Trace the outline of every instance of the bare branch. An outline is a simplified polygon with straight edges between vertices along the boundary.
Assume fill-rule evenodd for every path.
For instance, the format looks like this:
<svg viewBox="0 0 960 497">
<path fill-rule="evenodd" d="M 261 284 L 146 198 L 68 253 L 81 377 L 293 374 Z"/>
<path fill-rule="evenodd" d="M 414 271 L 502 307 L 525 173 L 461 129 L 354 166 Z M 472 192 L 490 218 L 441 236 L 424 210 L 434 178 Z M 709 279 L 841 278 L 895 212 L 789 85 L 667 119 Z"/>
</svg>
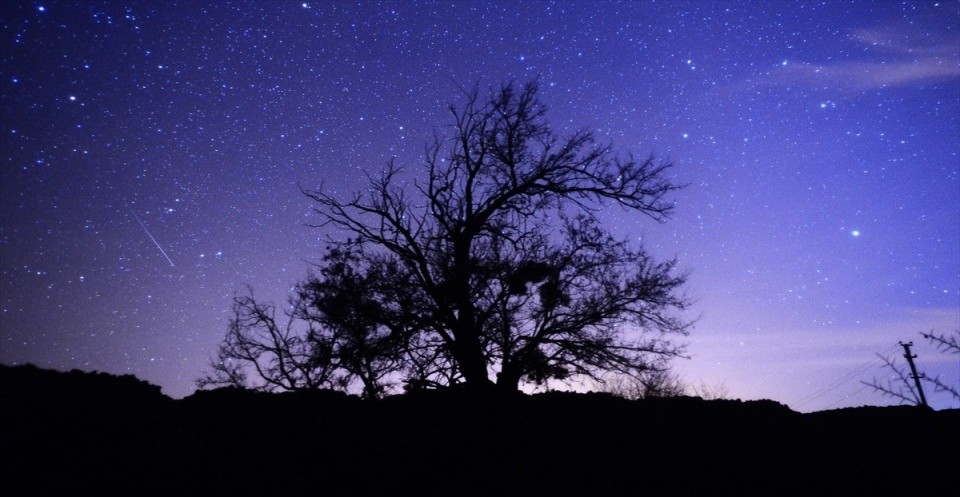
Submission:
<svg viewBox="0 0 960 497">
<path fill-rule="evenodd" d="M 938 350 L 953 354 L 960 354 L 960 329 L 954 331 L 954 336 L 947 336 L 944 334 L 937 334 L 931 331 L 930 333 L 919 333 L 931 343 L 937 346 Z"/>
<path fill-rule="evenodd" d="M 895 361 L 883 355 L 876 354 L 884 363 L 884 367 L 892 371 L 894 378 L 887 380 L 886 384 L 881 384 L 876 378 L 870 382 L 860 382 L 887 396 L 892 397 L 901 401 L 901 403 L 907 403 L 915 405 L 919 405 L 920 401 L 919 397 L 906 370 L 895 363 Z"/>
</svg>

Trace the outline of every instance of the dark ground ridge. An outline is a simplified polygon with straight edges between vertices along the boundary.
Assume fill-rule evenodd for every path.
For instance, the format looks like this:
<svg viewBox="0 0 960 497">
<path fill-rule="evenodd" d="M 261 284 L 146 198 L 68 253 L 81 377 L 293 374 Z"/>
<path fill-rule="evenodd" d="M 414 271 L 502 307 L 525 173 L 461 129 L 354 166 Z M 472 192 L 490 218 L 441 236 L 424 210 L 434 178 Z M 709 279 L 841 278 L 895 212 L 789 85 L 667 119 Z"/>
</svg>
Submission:
<svg viewBox="0 0 960 497">
<path fill-rule="evenodd" d="M 911 406 L 850 408 L 801 414 L 773 401 L 705 400 L 693 396 L 630 401 L 607 394 L 548 393 L 532 395 L 454 390 L 418 392 L 369 401 L 331 391 L 273 394 L 227 389 L 200 392 L 178 401 L 162 395 L 160 388 L 130 376 L 45 370 L 28 366 L 0 366 L 0 399 L 5 419 L 0 440 L 8 457 L 3 473 L 7 488 L 22 489 L 24 495 L 92 492 L 96 495 L 442 495 L 759 495 L 895 495 L 946 495 L 958 485 L 954 472 L 960 461 L 960 409 L 935 411 Z"/>
</svg>

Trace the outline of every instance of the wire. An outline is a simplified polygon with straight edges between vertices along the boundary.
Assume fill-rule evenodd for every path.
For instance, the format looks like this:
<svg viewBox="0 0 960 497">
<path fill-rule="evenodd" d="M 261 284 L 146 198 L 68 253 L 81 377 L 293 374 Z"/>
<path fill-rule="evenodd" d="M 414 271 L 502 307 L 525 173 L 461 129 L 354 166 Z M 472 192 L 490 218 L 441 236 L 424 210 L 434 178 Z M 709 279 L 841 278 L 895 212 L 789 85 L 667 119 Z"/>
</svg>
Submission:
<svg viewBox="0 0 960 497">
<path fill-rule="evenodd" d="M 823 409 L 830 409 L 837 406 L 837 405 L 851 397 L 855 396 L 865 389 L 872 386 L 868 384 L 864 384 L 858 389 L 852 393 L 846 396 L 840 398 L 835 402 L 827 406 Z"/>
<path fill-rule="evenodd" d="M 870 360 L 858 366 L 844 375 L 836 379 L 826 387 L 807 396 L 801 399 L 795 404 L 794 408 L 800 408 L 819 397 L 841 386 L 851 379 L 859 375 L 876 366 L 878 361 L 882 362 L 879 357 L 875 356 Z M 885 356 L 900 345 L 894 345 L 879 354 Z"/>
</svg>

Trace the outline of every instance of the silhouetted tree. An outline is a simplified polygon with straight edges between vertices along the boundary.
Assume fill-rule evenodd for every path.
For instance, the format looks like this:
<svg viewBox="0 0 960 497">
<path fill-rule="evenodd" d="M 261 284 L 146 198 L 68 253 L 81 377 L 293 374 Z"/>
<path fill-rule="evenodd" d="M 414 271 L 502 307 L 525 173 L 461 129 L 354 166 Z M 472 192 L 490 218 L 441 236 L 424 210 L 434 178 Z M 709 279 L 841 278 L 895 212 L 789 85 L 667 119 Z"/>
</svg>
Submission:
<svg viewBox="0 0 960 497">
<path fill-rule="evenodd" d="M 324 389 L 345 390 L 356 381 L 360 383 L 364 398 L 380 397 L 387 389 L 389 376 L 402 368 L 401 356 L 406 347 L 398 341 L 409 335 L 397 328 L 403 320 L 394 318 L 382 303 L 396 294 L 395 289 L 382 284 L 395 278 L 380 279 L 390 267 L 380 266 L 375 273 L 364 266 L 358 254 L 332 247 L 324 256 L 318 270 L 295 286 L 283 316 L 278 318 L 274 304 L 258 302 L 248 288 L 248 295 L 234 297 L 233 315 L 226 336 L 210 366 L 210 370 L 196 382 L 199 388 L 227 386 L 264 391 L 286 391 Z"/>
<path fill-rule="evenodd" d="M 874 378 L 871 382 L 861 382 L 883 395 L 897 399 L 902 403 L 921 405 L 921 400 L 911 373 L 892 358 L 878 354 L 879 358 L 884 362 L 884 368 L 891 370 L 892 378 L 883 383 Z M 942 352 L 949 354 L 960 354 L 960 343 L 958 339 L 960 335 L 960 329 L 954 331 L 954 335 L 937 334 L 933 332 L 919 334 L 930 343 L 934 345 Z M 920 371 L 919 376 L 920 381 L 927 383 L 934 387 L 934 392 L 944 392 L 956 401 L 960 402 L 960 388 L 955 384 L 949 382 L 937 376 L 931 377 Z"/>
<path fill-rule="evenodd" d="M 403 302 L 404 296 L 398 293 L 399 288 L 386 283 L 397 283 L 397 278 L 391 276 L 397 271 L 390 261 L 363 257 L 363 253 L 330 247 L 317 274 L 309 277 L 297 287 L 297 301 L 304 302 L 297 317 L 305 321 L 319 323 L 322 327 L 314 334 L 323 334 L 326 341 L 333 344 L 331 356 L 348 379 L 357 379 L 362 385 L 363 396 L 369 398 L 380 397 L 389 385 L 389 377 L 403 367 L 402 358 L 408 336 L 405 327 L 409 324 L 393 309 L 404 308 L 399 306 L 389 307 L 386 302 Z"/>
<path fill-rule="evenodd" d="M 665 176 L 670 165 L 618 156 L 607 146 L 597 146 L 589 130 L 559 138 L 544 120 L 545 109 L 537 97 L 537 84 L 506 84 L 481 101 L 478 90 L 469 93 L 463 109 L 451 107 L 454 134 L 449 141 L 438 138 L 426 150 L 425 178 L 410 185 L 401 180 L 401 168 L 391 161 L 380 176 L 371 177 L 368 189 L 343 200 L 322 189 L 303 191 L 317 203 L 322 226 L 350 235 L 348 242 L 331 238 L 331 243 L 365 259 L 366 268 L 376 270 L 382 287 L 372 299 L 345 298 L 356 305 L 372 304 L 363 310 L 344 307 L 345 315 L 334 316 L 326 309 L 326 323 L 333 326 L 363 318 L 371 326 L 393 326 L 391 332 L 405 335 L 390 342 L 402 349 L 409 379 L 416 383 L 464 383 L 481 386 L 494 383 L 512 391 L 523 381 L 540 382 L 612 371 L 636 376 L 663 367 L 664 361 L 681 353 L 669 336 L 686 333 L 689 324 L 673 314 L 689 304 L 678 292 L 686 277 L 676 273 L 675 261 L 656 262 L 645 250 L 617 239 L 600 226 L 597 211 L 610 204 L 663 222 L 674 207 L 665 197 L 678 187 Z"/>
<path fill-rule="evenodd" d="M 227 333 L 218 350 L 217 356 L 209 362 L 211 370 L 196 381 L 199 388 L 230 386 L 265 391 L 289 391 L 343 387 L 347 379 L 340 375 L 333 354 L 334 345 L 315 320 L 303 318 L 310 314 L 304 308 L 307 304 L 298 290 L 290 300 L 290 308 L 282 319 L 277 317 L 275 305 L 256 301 L 252 289 L 248 289 L 248 294 L 235 296 Z"/>
<path fill-rule="evenodd" d="M 674 206 L 665 197 L 678 187 L 665 177 L 670 165 L 616 155 L 609 146 L 597 146 L 588 130 L 561 139 L 546 122 L 535 83 L 519 87 L 508 83 L 482 101 L 477 90 L 468 94 L 464 109 L 451 108 L 454 125 L 451 140 L 436 139 L 426 150 L 425 177 L 409 186 L 399 178 L 402 170 L 392 161 L 379 177 L 370 177 L 369 189 L 342 200 L 323 190 L 303 190 L 317 204 L 322 226 L 336 229 L 318 270 L 296 286 L 283 326 L 277 322 L 273 305 L 257 302 L 251 295 L 235 298 L 234 317 L 209 374 L 198 381 L 199 386 L 235 385 L 270 390 L 345 388 L 358 381 L 367 397 L 377 397 L 400 379 L 412 390 L 464 383 L 475 386 L 496 385 L 514 391 L 519 385 L 614 373 L 653 381 L 682 350 L 671 337 L 686 334 L 689 324 L 675 315 L 689 304 L 679 292 L 685 280 L 673 260 L 657 262 L 643 249 L 616 238 L 601 226 L 596 213 L 608 204 L 664 222 Z"/>
</svg>

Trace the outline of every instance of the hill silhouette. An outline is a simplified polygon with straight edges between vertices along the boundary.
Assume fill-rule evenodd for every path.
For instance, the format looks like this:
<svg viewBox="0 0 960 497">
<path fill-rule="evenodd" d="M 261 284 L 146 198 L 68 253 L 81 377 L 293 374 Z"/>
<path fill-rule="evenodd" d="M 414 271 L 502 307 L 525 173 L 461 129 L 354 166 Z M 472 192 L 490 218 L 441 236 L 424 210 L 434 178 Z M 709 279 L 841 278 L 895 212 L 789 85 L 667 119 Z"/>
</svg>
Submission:
<svg viewBox="0 0 960 497">
<path fill-rule="evenodd" d="M 631 401 L 605 394 L 550 393 L 531 395 L 453 390 L 420 392 L 371 401 L 328 391 L 272 394 L 229 389 L 202 391 L 179 401 L 163 396 L 159 388 L 130 376 L 42 370 L 32 366 L 0 366 L 0 396 L 5 418 L 2 443 L 10 460 L 5 466 L 6 486 L 33 495 L 93 492 L 97 494 L 330 495 L 640 495 L 658 493 L 673 495 L 794 495 L 816 493 L 892 494 L 902 491 L 916 495 L 945 486 L 958 460 L 960 410 L 933 411 L 912 407 L 865 407 L 801 414 L 773 401 L 707 400 L 685 397 Z"/>
</svg>

